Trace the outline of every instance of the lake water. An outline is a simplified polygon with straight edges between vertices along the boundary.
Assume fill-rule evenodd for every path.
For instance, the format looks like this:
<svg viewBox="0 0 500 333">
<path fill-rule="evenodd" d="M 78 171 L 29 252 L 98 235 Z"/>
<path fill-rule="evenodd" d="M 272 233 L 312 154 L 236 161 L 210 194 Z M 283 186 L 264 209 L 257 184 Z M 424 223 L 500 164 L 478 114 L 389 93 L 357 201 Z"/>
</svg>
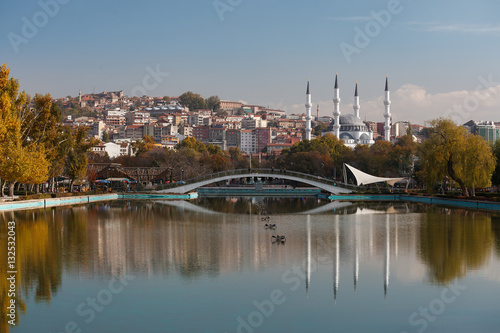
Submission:
<svg viewBox="0 0 500 333">
<path fill-rule="evenodd" d="M 195 201 L 119 201 L 81 206 L 0 214 L 0 233 L 0 304 L 3 311 L 8 306 L 7 259 L 7 221 L 16 221 L 17 321 L 15 328 L 7 325 L 8 319 L 2 311 L 0 327 L 1 332 L 128 332 L 406 332 L 500 332 L 500 221 L 498 214 L 402 203 L 340 203 L 309 199 L 201 198 Z M 285 244 L 271 243 L 271 235 L 286 235 Z M 276 230 L 265 229 L 264 223 L 276 223 Z"/>
</svg>

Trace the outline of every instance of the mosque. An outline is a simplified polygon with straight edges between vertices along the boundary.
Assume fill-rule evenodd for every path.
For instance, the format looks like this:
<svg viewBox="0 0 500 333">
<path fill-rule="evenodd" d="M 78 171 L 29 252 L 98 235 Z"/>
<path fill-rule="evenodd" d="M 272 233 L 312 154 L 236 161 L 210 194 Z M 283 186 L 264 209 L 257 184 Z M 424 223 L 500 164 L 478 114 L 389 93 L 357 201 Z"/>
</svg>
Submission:
<svg viewBox="0 0 500 333">
<path fill-rule="evenodd" d="M 364 122 L 360 119 L 359 114 L 360 107 L 357 82 L 356 82 L 354 97 L 353 114 L 349 114 L 341 115 L 340 108 L 340 95 L 338 83 L 338 78 L 337 74 L 335 78 L 334 95 L 334 109 L 333 113 L 334 119 L 323 134 L 330 133 L 343 140 L 346 146 L 353 148 L 358 144 L 363 144 L 370 145 L 374 144 L 373 133 Z M 385 140 L 390 141 L 391 118 L 390 107 L 391 102 L 390 98 L 390 94 L 388 86 L 388 79 L 386 76 L 385 91 L 385 97 L 384 101 L 385 109 L 384 117 L 385 119 L 384 129 L 385 133 Z M 310 89 L 308 81 L 306 95 L 306 139 L 311 140 L 311 106 L 312 108 Z"/>
</svg>

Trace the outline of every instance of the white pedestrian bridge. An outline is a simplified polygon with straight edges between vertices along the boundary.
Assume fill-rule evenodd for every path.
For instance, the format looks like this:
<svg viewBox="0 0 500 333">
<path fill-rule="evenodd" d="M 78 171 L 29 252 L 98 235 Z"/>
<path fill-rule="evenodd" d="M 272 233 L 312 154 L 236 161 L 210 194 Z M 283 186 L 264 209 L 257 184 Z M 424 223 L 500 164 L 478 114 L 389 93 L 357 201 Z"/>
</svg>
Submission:
<svg viewBox="0 0 500 333">
<path fill-rule="evenodd" d="M 230 170 L 212 174 L 205 175 L 186 180 L 182 185 L 174 184 L 169 188 L 157 191 L 154 192 L 159 193 L 187 193 L 201 187 L 215 183 L 229 180 L 252 177 L 263 178 L 274 178 L 294 181 L 307 184 L 321 189 L 327 192 L 334 194 L 351 193 L 356 188 L 351 185 L 346 185 L 331 179 L 321 177 L 293 171 L 284 171 L 269 169 L 238 169 L 236 170 Z"/>
</svg>

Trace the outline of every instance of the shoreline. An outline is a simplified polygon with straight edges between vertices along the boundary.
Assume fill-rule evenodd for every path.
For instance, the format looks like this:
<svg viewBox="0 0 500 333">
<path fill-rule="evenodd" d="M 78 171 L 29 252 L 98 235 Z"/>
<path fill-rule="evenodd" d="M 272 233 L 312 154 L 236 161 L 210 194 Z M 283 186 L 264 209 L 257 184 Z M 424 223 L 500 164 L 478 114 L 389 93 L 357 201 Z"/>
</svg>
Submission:
<svg viewBox="0 0 500 333">
<path fill-rule="evenodd" d="M 35 209 L 41 209 L 64 206 L 93 203 L 94 202 L 101 202 L 119 200 L 136 199 L 193 199 L 197 197 L 197 193 L 174 195 L 176 194 L 153 194 L 139 193 L 135 194 L 117 193 L 112 194 L 103 194 L 82 196 L 55 198 L 38 199 L 19 201 L 8 201 L 0 202 L 0 211 L 11 211 Z"/>
<path fill-rule="evenodd" d="M 362 194 L 358 195 L 331 195 L 327 198 L 332 201 L 346 201 L 344 200 L 353 201 L 397 201 L 417 203 L 422 203 L 431 205 L 450 206 L 460 208 L 494 211 L 500 211 L 500 202 L 486 201 L 463 199 L 444 198 L 428 196 L 423 197 L 404 194 L 400 194 L 388 195 L 384 194 L 376 195 L 365 195 Z"/>
<path fill-rule="evenodd" d="M 70 197 L 38 199 L 19 201 L 8 201 L 0 202 L 0 211 L 11 211 L 47 208 L 102 202 L 118 200 L 125 200 L 129 199 L 136 200 L 161 199 L 177 199 L 186 200 L 198 198 L 198 192 L 184 194 L 134 193 L 136 194 L 118 193 Z M 493 211 L 500 211 L 500 202 L 486 201 L 463 199 L 444 198 L 428 196 L 422 197 L 403 194 L 376 194 L 366 195 L 362 194 L 356 195 L 321 195 L 312 191 L 307 194 L 332 201 L 397 201 L 419 203 L 431 205 L 450 206 L 460 208 Z M 218 193 L 199 193 L 209 196 L 241 195 L 246 196 L 265 196 L 274 192 L 275 196 L 284 196 L 283 190 L 271 191 L 267 191 L 267 193 L 259 193 L 254 190 L 243 193 L 230 192 L 220 191 L 213 191 Z M 299 193 L 303 191 L 298 191 L 294 193 L 299 196 L 303 196 L 307 193 Z M 290 197 L 294 195 L 293 191 L 289 191 Z"/>
</svg>

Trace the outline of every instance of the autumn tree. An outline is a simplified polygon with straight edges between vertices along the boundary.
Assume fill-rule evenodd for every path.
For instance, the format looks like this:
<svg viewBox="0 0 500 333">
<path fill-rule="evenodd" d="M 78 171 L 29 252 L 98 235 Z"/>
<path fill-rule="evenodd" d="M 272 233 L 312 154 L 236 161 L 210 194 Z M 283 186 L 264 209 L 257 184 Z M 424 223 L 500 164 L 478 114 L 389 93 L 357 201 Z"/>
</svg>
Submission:
<svg viewBox="0 0 500 333">
<path fill-rule="evenodd" d="M 87 137 L 88 128 L 84 127 L 77 127 L 71 134 L 70 139 L 70 143 L 66 159 L 65 168 L 67 176 L 70 178 L 70 191 L 72 191 L 72 186 L 75 181 L 79 179 L 83 179 L 86 175 L 86 170 L 88 162 L 87 152 L 95 143 L 92 139 L 88 140 Z"/>
<path fill-rule="evenodd" d="M 462 171 L 462 175 L 466 187 L 468 188 L 471 195 L 475 197 L 475 188 L 483 188 L 491 186 L 492 175 L 495 169 L 496 163 L 496 159 L 491 148 L 483 138 L 477 135 L 468 133 L 466 136 L 466 144 L 462 164 L 463 166 Z"/>
<path fill-rule="evenodd" d="M 417 151 L 421 165 L 421 176 L 424 179 L 429 191 L 432 191 L 437 182 L 441 181 L 446 176 L 458 184 L 461 189 L 463 195 L 468 196 L 469 194 L 468 188 L 472 188 L 489 186 L 495 163 L 495 159 L 489 146 L 480 142 L 480 137 L 467 133 L 466 129 L 455 124 L 449 119 L 440 118 L 435 120 L 430 121 L 429 134 L 429 138 L 420 145 Z"/>
<path fill-rule="evenodd" d="M 493 153 L 496 159 L 497 163 L 494 171 L 492 177 L 492 183 L 495 185 L 500 185 L 500 139 L 496 141 L 492 147 Z"/>
<path fill-rule="evenodd" d="M 20 112 L 27 100 L 27 95 L 23 92 L 19 92 L 19 84 L 17 80 L 13 78 L 9 78 L 10 71 L 4 63 L 0 70 L 0 154 L 2 157 L 0 160 L 0 177 L 5 181 L 9 182 L 9 195 L 14 196 L 14 184 L 27 172 L 26 168 L 28 167 L 25 160 L 27 155 L 26 150 L 22 145 L 21 136 L 21 121 L 19 117 Z"/>
<path fill-rule="evenodd" d="M 154 140 L 154 138 L 147 135 L 145 135 L 142 140 L 138 140 L 134 143 L 132 145 L 136 155 L 141 155 L 155 148 L 156 147 L 156 143 Z"/>
</svg>

